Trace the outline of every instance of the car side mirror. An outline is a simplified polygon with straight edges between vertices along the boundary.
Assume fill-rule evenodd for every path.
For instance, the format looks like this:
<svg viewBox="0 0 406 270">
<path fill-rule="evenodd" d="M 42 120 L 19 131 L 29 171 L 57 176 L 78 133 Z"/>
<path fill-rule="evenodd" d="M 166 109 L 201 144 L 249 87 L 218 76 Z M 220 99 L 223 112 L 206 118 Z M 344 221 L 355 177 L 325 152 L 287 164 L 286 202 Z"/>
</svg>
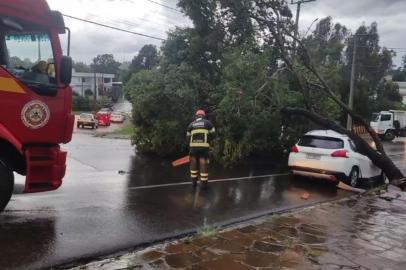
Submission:
<svg viewBox="0 0 406 270">
<path fill-rule="evenodd" d="M 60 64 L 60 82 L 66 86 L 70 84 L 71 83 L 72 75 L 72 68 L 73 64 L 72 62 L 72 58 L 68 56 L 62 56 Z"/>
</svg>

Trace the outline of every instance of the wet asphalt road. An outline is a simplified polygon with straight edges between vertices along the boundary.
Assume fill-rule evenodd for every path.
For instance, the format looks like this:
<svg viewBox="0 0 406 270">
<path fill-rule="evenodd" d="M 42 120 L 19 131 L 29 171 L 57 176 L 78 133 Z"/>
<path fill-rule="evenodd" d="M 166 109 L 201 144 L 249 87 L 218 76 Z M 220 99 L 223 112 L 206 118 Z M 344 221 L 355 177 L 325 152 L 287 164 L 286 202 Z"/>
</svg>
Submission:
<svg viewBox="0 0 406 270">
<path fill-rule="evenodd" d="M 310 181 L 295 181 L 286 175 L 255 177 L 255 175 L 268 175 L 282 171 L 269 163 L 242 166 L 234 170 L 225 170 L 213 165 L 211 178 L 220 180 L 211 182 L 209 191 L 194 190 L 187 182 L 187 167 L 173 169 L 168 161 L 150 158 L 142 158 L 135 155 L 127 140 L 116 140 L 92 137 L 88 134 L 76 133 L 72 142 L 65 147 L 69 150 L 68 169 L 62 188 L 53 192 L 27 195 L 16 194 L 4 213 L 0 214 L 0 269 L 33 269 L 53 266 L 71 262 L 81 258 L 92 258 L 131 248 L 138 245 L 197 230 L 206 225 L 220 225 L 250 218 L 273 211 L 292 208 L 351 195 L 327 185 L 316 184 Z M 400 156 L 404 148 L 404 143 L 394 143 L 389 146 L 395 157 Z M 310 199 L 306 201 L 299 198 L 304 191 L 310 193 Z M 22 183 L 22 178 L 17 178 L 17 191 Z M 404 160 L 402 155 L 398 162 Z"/>
</svg>

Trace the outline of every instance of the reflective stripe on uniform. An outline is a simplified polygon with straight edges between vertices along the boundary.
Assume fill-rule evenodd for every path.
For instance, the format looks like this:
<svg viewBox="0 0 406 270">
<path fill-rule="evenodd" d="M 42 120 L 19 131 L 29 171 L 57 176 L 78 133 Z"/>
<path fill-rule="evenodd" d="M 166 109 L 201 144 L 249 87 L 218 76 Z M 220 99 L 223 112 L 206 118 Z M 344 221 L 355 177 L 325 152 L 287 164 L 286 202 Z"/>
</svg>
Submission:
<svg viewBox="0 0 406 270">
<path fill-rule="evenodd" d="M 207 148 L 211 146 L 207 143 L 197 143 L 191 142 L 190 145 L 190 147 L 207 147 Z"/>
<path fill-rule="evenodd" d="M 208 177 L 209 174 L 207 173 L 200 173 L 201 177 Z"/>
<path fill-rule="evenodd" d="M 188 146 L 193 147 L 206 147 L 206 148 L 210 147 L 209 142 L 208 144 L 207 139 L 209 132 L 207 129 L 196 129 L 191 131 L 190 145 Z M 200 134 L 204 135 L 204 142 L 193 142 L 193 135 L 197 135 L 195 134 Z"/>
<path fill-rule="evenodd" d="M 200 180 L 203 181 L 208 181 L 208 177 L 201 177 Z"/>
<path fill-rule="evenodd" d="M 197 178 L 198 176 L 199 171 L 195 170 L 190 170 L 191 177 L 193 178 Z"/>
<path fill-rule="evenodd" d="M 206 129 L 194 129 L 196 130 L 192 130 L 191 133 L 192 135 L 200 133 L 198 134 L 207 134 L 210 132 Z"/>
</svg>

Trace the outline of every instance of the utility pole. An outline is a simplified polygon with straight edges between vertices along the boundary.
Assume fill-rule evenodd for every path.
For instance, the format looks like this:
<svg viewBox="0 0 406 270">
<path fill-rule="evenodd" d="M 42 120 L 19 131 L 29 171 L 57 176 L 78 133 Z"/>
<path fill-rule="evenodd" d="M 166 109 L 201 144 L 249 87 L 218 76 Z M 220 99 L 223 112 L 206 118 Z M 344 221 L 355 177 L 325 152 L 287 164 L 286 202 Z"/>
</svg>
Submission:
<svg viewBox="0 0 406 270">
<path fill-rule="evenodd" d="M 353 109 L 354 92 L 355 82 L 355 68 L 356 62 L 357 42 L 357 35 L 354 35 L 353 54 L 351 73 L 350 86 L 350 90 L 349 101 L 348 105 L 351 110 Z M 351 130 L 352 128 L 352 118 L 349 113 L 347 117 L 347 130 Z"/>
<path fill-rule="evenodd" d="M 94 102 L 98 101 L 97 100 L 97 80 L 96 73 L 94 73 Z"/>
<path fill-rule="evenodd" d="M 38 41 L 38 62 L 41 61 L 41 44 L 40 35 L 37 35 Z"/>
<path fill-rule="evenodd" d="M 291 0 L 291 4 L 293 5 L 296 4 L 297 6 L 296 18 L 295 25 L 295 36 L 294 34 L 295 39 L 293 44 L 294 50 L 296 47 L 296 39 L 298 38 L 299 24 L 300 12 L 301 8 L 301 4 L 315 1 L 317 0 L 297 0 L 296 2 L 293 0 Z"/>
</svg>

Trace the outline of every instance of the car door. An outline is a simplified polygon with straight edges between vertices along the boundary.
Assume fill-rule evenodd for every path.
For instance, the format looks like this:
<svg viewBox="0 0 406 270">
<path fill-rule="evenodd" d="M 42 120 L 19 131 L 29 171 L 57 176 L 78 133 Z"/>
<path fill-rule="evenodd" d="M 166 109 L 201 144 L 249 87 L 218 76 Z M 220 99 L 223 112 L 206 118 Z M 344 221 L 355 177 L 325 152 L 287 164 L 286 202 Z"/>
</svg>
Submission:
<svg viewBox="0 0 406 270">
<path fill-rule="evenodd" d="M 350 152 L 349 157 L 351 157 L 355 160 L 356 160 L 360 169 L 361 177 L 364 178 L 368 178 L 376 176 L 380 174 L 380 169 L 376 167 L 368 157 L 360 153 L 359 152 L 356 147 L 353 141 L 352 140 L 348 140 L 348 142 L 352 151 Z"/>
</svg>

